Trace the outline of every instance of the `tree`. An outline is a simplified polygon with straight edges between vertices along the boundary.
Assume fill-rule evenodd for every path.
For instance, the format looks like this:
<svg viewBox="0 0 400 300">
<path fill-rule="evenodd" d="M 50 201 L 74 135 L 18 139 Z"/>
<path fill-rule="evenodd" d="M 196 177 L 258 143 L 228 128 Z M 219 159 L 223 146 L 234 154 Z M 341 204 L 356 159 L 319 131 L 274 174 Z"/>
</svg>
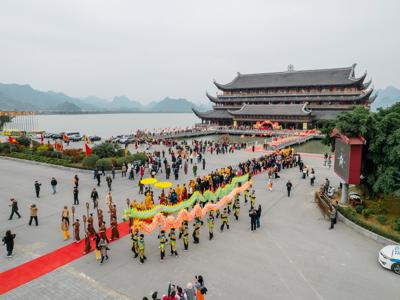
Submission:
<svg viewBox="0 0 400 300">
<path fill-rule="evenodd" d="M 400 192 L 400 102 L 388 108 L 380 109 L 376 113 L 372 112 L 365 108 L 355 108 L 351 111 L 346 113 L 340 114 L 334 122 L 334 127 L 338 128 L 341 133 L 351 137 L 360 135 L 365 138 L 366 144 L 363 148 L 363 154 L 361 172 L 363 176 L 362 183 L 372 195 L 379 194 L 391 194 Z M 327 135 L 333 123 L 323 131 Z M 333 141 L 326 138 L 333 147 Z"/>
<path fill-rule="evenodd" d="M 104 142 L 100 144 L 93 147 L 91 152 L 101 158 L 112 157 L 116 156 L 117 154 L 117 152 L 120 148 L 118 144 L 113 144 L 108 142 Z"/>
</svg>

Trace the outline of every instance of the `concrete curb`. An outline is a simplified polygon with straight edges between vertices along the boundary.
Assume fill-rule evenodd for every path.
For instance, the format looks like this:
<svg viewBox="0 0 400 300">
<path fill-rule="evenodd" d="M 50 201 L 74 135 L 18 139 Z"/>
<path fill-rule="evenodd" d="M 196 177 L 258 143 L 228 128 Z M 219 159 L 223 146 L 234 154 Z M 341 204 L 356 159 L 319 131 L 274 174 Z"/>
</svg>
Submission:
<svg viewBox="0 0 400 300">
<path fill-rule="evenodd" d="M 8 160 L 26 163 L 34 165 L 38 165 L 55 168 L 57 169 L 66 170 L 77 172 L 86 173 L 93 173 L 93 171 L 91 170 L 82 169 L 78 168 L 68 167 L 57 165 L 29 160 L 22 159 L 4 156 L 0 156 L 0 159 Z"/>
<path fill-rule="evenodd" d="M 342 215 L 339 211 L 338 213 L 338 220 L 342 222 L 355 231 L 367 237 L 380 243 L 384 245 L 397 245 L 398 243 L 394 241 L 379 235 L 360 226 L 360 225 L 356 224 Z"/>
</svg>

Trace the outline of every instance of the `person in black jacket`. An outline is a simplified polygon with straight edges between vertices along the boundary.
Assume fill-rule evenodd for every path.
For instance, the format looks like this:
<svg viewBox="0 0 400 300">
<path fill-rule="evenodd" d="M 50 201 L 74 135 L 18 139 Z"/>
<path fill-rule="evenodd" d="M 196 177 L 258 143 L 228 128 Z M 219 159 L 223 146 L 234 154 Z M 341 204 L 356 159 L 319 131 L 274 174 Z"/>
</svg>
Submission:
<svg viewBox="0 0 400 300">
<path fill-rule="evenodd" d="M 53 189 L 53 194 L 56 194 L 57 181 L 53 176 L 50 183 L 51 183 L 52 191 Z"/>
<path fill-rule="evenodd" d="M 260 228 L 260 219 L 262 210 L 261 205 L 259 205 L 257 210 L 256 211 L 256 227 L 259 228 Z"/>
<path fill-rule="evenodd" d="M 21 216 L 18 211 L 18 205 L 17 201 L 14 198 L 10 199 L 12 203 L 12 204 L 8 206 L 11 206 L 11 213 L 9 219 L 10 221 L 13 217 L 14 213 L 17 214 L 18 217 L 21 218 Z"/>
<path fill-rule="evenodd" d="M 74 201 L 74 205 L 79 205 L 79 201 L 78 197 L 79 191 L 77 187 L 75 186 L 73 189 L 73 195 Z"/>
<path fill-rule="evenodd" d="M 36 195 L 37 198 L 41 197 L 39 195 L 40 191 L 41 183 L 40 183 L 37 181 L 36 180 L 34 184 Z"/>
<path fill-rule="evenodd" d="M 16 236 L 15 234 L 11 234 L 11 231 L 9 230 L 7 230 L 5 235 L 2 240 L 3 241 L 3 245 L 6 245 L 7 255 L 8 258 L 12 257 L 12 253 L 14 246 L 14 240 Z"/>
<path fill-rule="evenodd" d="M 98 208 L 98 202 L 99 196 L 97 191 L 94 187 L 91 193 L 91 197 L 93 201 L 94 210 L 97 206 Z"/>
<path fill-rule="evenodd" d="M 256 225 L 257 213 L 255 209 L 250 209 L 249 214 L 249 216 L 251 220 L 251 231 L 255 231 L 256 229 Z"/>
<path fill-rule="evenodd" d="M 288 197 L 290 197 L 290 193 L 293 185 L 292 184 L 289 179 L 288 182 L 286 184 L 287 189 Z"/>
</svg>

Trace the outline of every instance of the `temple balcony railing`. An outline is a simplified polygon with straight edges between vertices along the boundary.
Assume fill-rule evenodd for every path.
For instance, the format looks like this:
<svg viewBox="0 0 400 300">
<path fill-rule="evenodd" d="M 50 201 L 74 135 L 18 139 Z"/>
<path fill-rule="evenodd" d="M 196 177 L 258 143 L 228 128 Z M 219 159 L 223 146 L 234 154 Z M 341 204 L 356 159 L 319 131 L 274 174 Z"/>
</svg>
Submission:
<svg viewBox="0 0 400 300">
<path fill-rule="evenodd" d="M 267 96 L 265 97 L 275 96 L 279 97 L 286 96 L 312 96 L 325 95 L 330 96 L 328 95 L 335 96 L 345 95 L 347 96 L 352 95 L 356 96 L 363 92 L 361 91 L 363 90 L 358 90 L 356 91 L 319 91 L 287 92 L 273 92 L 243 93 L 239 93 L 241 92 L 233 93 L 217 93 L 218 98 L 219 97 L 260 97 Z"/>
<path fill-rule="evenodd" d="M 260 96 L 249 97 L 239 96 L 227 96 L 219 99 L 225 102 L 246 102 L 253 103 L 259 101 L 265 102 L 272 101 L 270 102 L 289 101 L 325 101 L 323 102 L 329 101 L 333 101 L 333 102 L 342 100 L 345 101 L 354 101 L 363 94 L 358 94 L 356 95 L 339 95 L 335 96 L 329 95 L 317 95 L 313 96 L 303 95 L 292 95 L 289 97 L 279 96 L 281 97 L 275 97 Z"/>
</svg>

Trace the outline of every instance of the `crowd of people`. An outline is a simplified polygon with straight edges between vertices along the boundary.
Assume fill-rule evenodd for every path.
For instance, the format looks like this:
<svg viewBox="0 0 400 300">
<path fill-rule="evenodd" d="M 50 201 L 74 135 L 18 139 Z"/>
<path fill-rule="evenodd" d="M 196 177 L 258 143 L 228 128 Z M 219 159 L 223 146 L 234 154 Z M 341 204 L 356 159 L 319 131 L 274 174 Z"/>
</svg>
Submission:
<svg viewBox="0 0 400 300">
<path fill-rule="evenodd" d="M 165 140 L 161 142 L 168 148 L 147 153 L 147 160 L 143 162 L 134 162 L 123 164 L 121 171 L 121 177 L 131 180 L 138 179 L 139 193 L 145 196 L 145 210 L 157 204 L 173 205 L 189 199 L 195 191 L 202 193 L 208 190 L 213 191 L 230 183 L 234 177 L 249 174 L 249 180 L 253 176 L 265 171 L 269 178 L 265 188 L 272 190 L 274 181 L 280 178 L 280 172 L 285 169 L 299 167 L 302 178 L 310 177 L 310 184 L 314 185 L 315 175 L 314 170 L 305 166 L 299 155 L 290 150 L 277 151 L 273 153 L 215 170 L 205 175 L 200 176 L 197 172 L 200 166 L 204 171 L 206 167 L 205 154 L 222 155 L 232 153 L 244 145 L 193 140 L 191 146 L 186 142 L 177 143 Z M 72 238 L 77 243 L 83 242 L 82 249 L 85 254 L 95 250 L 96 258 L 101 265 L 109 259 L 109 242 L 120 237 L 117 219 L 117 208 L 112 195 L 112 183 L 116 178 L 117 168 L 113 165 L 110 172 L 103 169 L 94 169 L 93 178 L 99 187 L 104 177 L 109 191 L 105 195 L 106 212 L 99 208 L 99 191 L 94 187 L 90 194 L 93 204 L 86 203 L 86 213 L 81 219 L 74 216 L 74 208 L 82 205 L 79 199 L 80 178 L 75 174 L 72 179 L 72 186 L 73 204 L 71 208 L 66 204 L 61 212 L 61 230 L 64 241 L 70 240 L 70 230 L 72 226 Z M 231 218 L 237 222 L 241 219 L 240 208 L 247 207 L 249 222 L 249 229 L 253 232 L 260 229 L 261 225 L 262 207 L 256 200 L 255 190 L 247 189 L 242 194 L 238 195 L 223 208 L 216 211 L 210 211 L 204 219 L 197 217 L 191 222 L 185 221 L 180 228 L 173 228 L 168 231 L 160 230 L 158 236 L 161 263 L 165 260 L 167 251 L 173 256 L 179 256 L 178 240 L 182 240 L 183 251 L 188 251 L 190 241 L 199 245 L 201 228 L 205 223 L 208 230 L 208 240 L 213 240 L 215 225 L 221 232 L 232 229 Z M 157 293 L 152 294 L 152 299 L 203 299 L 206 291 L 202 277 L 198 276 L 195 284 L 188 283 L 185 288 L 172 285 L 169 293 L 159 298 Z M 167 191 L 163 189 L 160 194 L 156 196 L 154 190 L 148 186 L 144 186 L 141 182 L 145 175 L 159 178 L 164 175 L 167 180 L 172 175 L 177 181 L 182 173 L 193 177 L 187 183 L 179 184 Z M 147 260 L 145 248 L 145 235 L 136 227 L 131 233 L 133 255 L 142 265 Z M 15 235 L 8 230 L 2 241 L 6 246 L 7 256 L 11 257 L 13 252 Z M 29 225 L 33 222 L 38 226 L 38 208 L 33 203 L 29 208 L 31 213 Z M 21 218 L 17 200 L 11 199 L 11 209 L 10 220 L 15 216 Z M 52 177 L 50 183 L 52 193 L 57 195 L 58 185 L 56 178 Z M 39 199 L 42 184 L 35 180 L 34 185 L 35 196 Z M 288 198 L 291 194 L 292 184 L 289 180 L 286 184 Z M 107 231 L 105 213 L 109 214 L 110 235 Z M 127 204 L 134 202 L 127 198 Z M 201 207 L 207 203 L 201 202 Z M 220 219 L 219 225 L 215 223 Z"/>
<path fill-rule="evenodd" d="M 141 299 L 144 300 L 200 300 L 204 300 L 207 293 L 207 289 L 202 275 L 196 275 L 195 278 L 195 283 L 188 282 L 184 288 L 180 286 L 175 284 L 169 283 L 167 292 L 163 294 L 160 299 L 158 291 L 151 292 L 151 299 L 146 296 Z"/>
</svg>

